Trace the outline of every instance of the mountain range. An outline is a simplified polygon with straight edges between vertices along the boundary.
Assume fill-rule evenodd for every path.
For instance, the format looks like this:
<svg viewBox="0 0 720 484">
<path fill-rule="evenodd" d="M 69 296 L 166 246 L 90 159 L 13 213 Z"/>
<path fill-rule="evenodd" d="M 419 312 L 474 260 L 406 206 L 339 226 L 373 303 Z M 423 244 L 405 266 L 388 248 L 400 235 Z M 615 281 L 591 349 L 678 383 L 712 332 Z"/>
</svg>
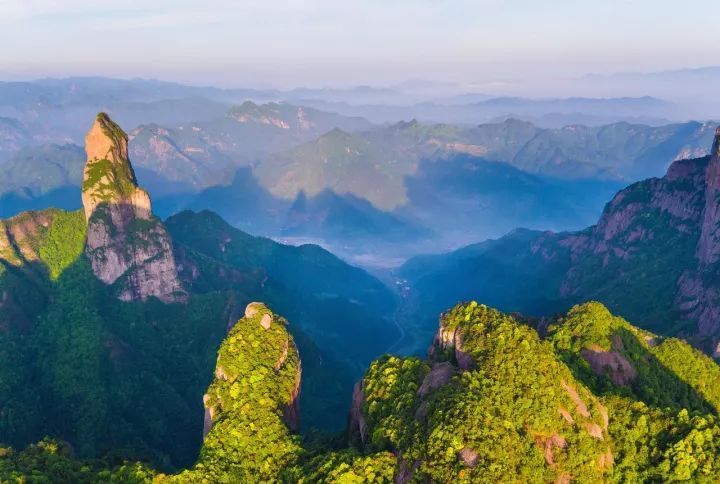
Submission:
<svg viewBox="0 0 720 484">
<path fill-rule="evenodd" d="M 513 118 L 536 122 L 544 127 L 549 128 L 581 123 L 596 126 L 618 122 L 641 123 L 656 125 L 667 124 L 669 119 L 674 120 L 684 119 L 677 113 L 678 107 L 660 98 L 644 96 L 632 97 L 589 98 L 585 97 L 563 98 L 544 98 L 532 99 L 517 97 L 479 95 L 474 93 L 427 99 L 421 102 L 398 104 L 397 97 L 392 102 L 364 104 L 356 101 L 333 101 L 320 98 L 302 98 L 301 103 L 317 108 L 353 116 L 360 116 L 376 123 L 392 123 L 400 119 L 418 119 L 424 122 L 469 125 Z"/>
<path fill-rule="evenodd" d="M 447 306 L 449 301 L 477 298 L 505 310 L 544 315 L 565 309 L 576 302 L 592 299 L 601 301 L 615 312 L 651 331 L 684 337 L 710 354 L 715 354 L 720 337 L 717 289 L 717 202 L 720 136 L 718 130 L 710 155 L 700 158 L 674 161 L 663 178 L 651 178 L 631 185 L 615 195 L 596 224 L 584 230 L 565 233 L 517 231 L 499 239 L 469 246 L 445 255 L 423 257 L 409 261 L 398 271 L 411 287 L 411 297 L 422 313 L 429 314 Z"/>
<path fill-rule="evenodd" d="M 339 428 L 345 421 L 340 410 L 349 404 L 352 384 L 365 365 L 400 334 L 387 320 L 396 306 L 395 294 L 366 272 L 348 265 L 318 246 L 289 247 L 239 231 L 211 212 L 182 212 L 163 222 L 154 215 L 149 194 L 139 186 L 128 156 L 128 137 L 106 114 L 99 114 L 87 136 L 80 210 L 70 212 L 57 209 L 26 212 L 0 222 L 0 397 L 0 433 L 3 441 L 21 447 L 50 433 L 69 441 L 80 456 L 98 456 L 112 450 L 169 467 L 190 463 L 201 442 L 202 421 L 192 418 L 202 410 L 202 394 L 212 370 L 215 352 L 229 328 L 249 301 L 262 298 L 293 318 L 292 331 L 306 354 L 303 393 L 305 427 Z"/>
<path fill-rule="evenodd" d="M 194 86 L 149 79 L 116 79 L 97 77 L 72 77 L 63 79 L 42 79 L 31 81 L 0 82 L 0 116 L 12 117 L 42 132 L 45 136 L 60 135 L 79 141 L 83 136 L 79 128 L 62 122 L 80 121 L 94 108 L 102 107 L 127 126 L 151 122 L 176 122 L 198 121 L 217 113 L 220 107 L 252 100 L 256 102 L 281 101 L 370 119 L 378 123 L 392 123 L 404 119 L 416 118 L 432 123 L 475 124 L 510 115 L 523 118 L 548 119 L 559 116 L 568 124 L 574 124 L 583 119 L 600 125 L 619 121 L 640 122 L 644 120 L 680 119 L 677 106 L 662 99 L 645 96 L 629 97 L 621 92 L 616 97 L 526 98 L 484 94 L 466 86 L 446 83 L 408 82 L 387 87 L 359 86 L 344 88 L 297 88 L 288 90 Z M 65 142 L 70 140 L 63 138 L 48 141 Z M 669 94 L 666 89 L 661 96 Z"/>
<path fill-rule="evenodd" d="M 517 226 L 558 230 L 577 229 L 594 221 L 607 198 L 628 181 L 662 173 L 672 160 L 705 154 L 713 134 L 710 125 L 695 122 L 657 127 L 621 123 L 597 128 L 570 125 L 560 129 L 544 129 L 517 119 L 471 127 L 403 122 L 375 128 L 365 121 L 286 104 L 256 104 L 249 102 L 228 110 L 219 118 L 166 128 L 156 124 L 139 126 L 129 134 L 129 148 L 140 182 L 155 194 L 157 211 L 164 217 L 185 209 L 213 209 L 239 228 L 278 238 L 292 237 L 317 241 L 342 254 L 375 252 L 392 261 L 401 253 L 444 250 L 487 237 L 497 237 Z M 78 208 L 79 167 L 84 163 L 81 147 L 50 144 L 20 149 L 0 166 L 4 181 L 1 187 L 2 215 L 9 216 L 26 209 L 51 205 L 69 209 Z M 304 205 L 302 217 L 296 213 Z"/>
<path fill-rule="evenodd" d="M 20 151 L 4 165 L 9 185 L 33 181 L 12 195 L 45 201 L 61 187 L 33 175 L 35 166 L 52 178 L 80 176 L 75 212 L 56 208 L 23 212 L 0 222 L 0 436 L 0 479 L 87 482 L 192 482 L 197 481 L 380 482 L 573 481 L 711 481 L 720 475 L 719 368 L 714 359 L 720 337 L 718 300 L 720 128 L 706 157 L 695 144 L 706 136 L 707 126 L 697 123 L 654 129 L 620 125 L 613 128 L 545 130 L 517 121 L 468 128 L 405 123 L 350 132 L 336 129 L 269 156 L 269 164 L 242 161 L 231 185 L 198 190 L 194 197 L 293 239 L 312 233 L 343 240 L 389 237 L 386 244 L 404 251 L 402 240 L 420 241 L 442 234 L 454 240 L 493 230 L 505 230 L 518 219 L 538 224 L 581 219 L 623 175 L 596 174 L 588 181 L 570 170 L 579 157 L 574 143 L 603 146 L 591 154 L 598 167 L 621 154 L 627 161 L 612 167 L 663 166 L 674 158 L 664 176 L 633 183 L 614 194 L 595 225 L 569 233 L 523 229 L 448 253 L 412 258 L 394 273 L 399 292 L 316 245 L 289 246 L 241 231 L 211 211 L 178 210 L 186 201 L 171 193 L 158 200 L 175 214 L 163 220 L 134 166 L 131 139 L 106 113 L 99 113 L 86 135 L 84 154 L 71 144 Z M 297 106 L 245 104 L 228 116 L 232 123 L 251 124 L 255 132 L 288 131 L 296 141 L 307 128 Z M 521 161 L 530 148 L 544 154 L 547 139 L 563 147 L 565 176 L 552 176 Z M 381 146 L 403 162 L 361 170 Z M 371 199 L 373 182 L 354 175 L 366 173 L 383 182 L 375 186 L 404 199 Z M 381 355 L 390 351 L 416 355 L 432 340 L 425 357 Z M 304 187 L 319 179 L 330 187 Z M 493 151 L 512 161 L 493 161 Z M 331 436 L 311 429 L 340 432 Z"/>
</svg>

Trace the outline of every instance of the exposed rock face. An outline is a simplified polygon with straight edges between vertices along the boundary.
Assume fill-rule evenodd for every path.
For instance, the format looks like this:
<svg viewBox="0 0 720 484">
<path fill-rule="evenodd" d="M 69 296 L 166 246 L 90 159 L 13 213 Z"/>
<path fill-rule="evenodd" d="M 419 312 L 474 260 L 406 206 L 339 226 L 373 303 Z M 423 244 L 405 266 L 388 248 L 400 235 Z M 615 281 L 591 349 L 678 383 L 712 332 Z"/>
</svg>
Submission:
<svg viewBox="0 0 720 484">
<path fill-rule="evenodd" d="M 361 380 L 354 385 L 351 409 L 349 417 L 348 430 L 351 443 L 354 441 L 359 441 L 359 443 L 364 445 L 367 441 L 369 436 L 367 424 L 363 412 L 363 407 L 365 399 Z"/>
<path fill-rule="evenodd" d="M 698 323 L 697 334 L 702 338 L 710 338 L 709 350 L 720 342 L 720 285 L 717 284 L 720 267 L 720 128 L 717 129 L 710 160 L 705 171 L 704 188 L 704 204 L 699 239 L 696 250 L 697 268 L 685 271 L 678 281 L 678 293 L 675 301 L 679 310 Z"/>
<path fill-rule="evenodd" d="M 127 154 L 127 136 L 106 114 L 100 113 L 85 139 L 88 159 L 84 172 L 82 199 L 88 227 L 86 252 L 91 262 L 95 275 L 106 284 L 113 284 L 119 281 L 118 297 L 123 300 L 144 300 L 150 297 L 156 297 L 164 302 L 183 301 L 186 296 L 178 278 L 171 240 L 164 226 L 152 213 L 150 196 L 139 187 Z"/>
<path fill-rule="evenodd" d="M 309 131 L 315 127 L 315 123 L 311 120 L 303 107 L 295 107 L 285 106 L 284 108 L 280 105 L 275 103 L 271 103 L 259 106 L 252 102 L 248 101 L 239 106 L 231 109 L 228 115 L 230 118 L 242 124 L 248 124 L 252 123 L 256 124 L 272 126 L 284 130 L 301 131 Z"/>
<path fill-rule="evenodd" d="M 404 484 L 412 482 L 417 469 L 421 465 L 422 461 L 415 461 L 414 463 L 410 464 L 400 459 L 394 480 L 394 484 Z"/>
<path fill-rule="evenodd" d="M 271 125 L 281 129 L 290 129 L 289 123 L 281 118 L 278 112 L 274 112 L 270 107 L 264 107 L 258 106 L 253 103 L 248 101 L 238 108 L 229 112 L 229 117 L 240 123 L 257 123 L 267 125 Z M 302 108 L 298 108 L 298 118 L 302 120 Z"/>
<path fill-rule="evenodd" d="M 450 362 L 440 362 L 433 365 L 432 369 L 425 377 L 420 387 L 417 392 L 419 396 L 425 396 L 448 383 L 455 373 L 455 369 Z"/>
<path fill-rule="evenodd" d="M 711 158 L 706 170 L 705 177 L 705 201 L 700 238 L 697 249 L 697 254 L 698 258 L 702 264 L 707 265 L 717 262 L 720 258 L 720 127 L 716 132 L 716 137 L 712 149 Z"/>
<path fill-rule="evenodd" d="M 463 346 L 463 333 L 456 327 L 452 328 L 448 328 L 444 316 L 442 314 L 439 328 L 434 338 L 433 343 L 428 351 L 428 358 L 434 361 L 443 358 L 438 358 L 439 354 L 445 352 L 449 352 L 453 354 L 459 368 L 466 371 L 473 369 L 474 362 L 471 356 L 464 351 Z"/>
<path fill-rule="evenodd" d="M 10 267 L 18 270 L 28 277 L 28 283 L 39 278 L 40 274 L 36 272 L 35 267 L 40 260 L 40 254 L 39 249 L 42 245 L 42 235 L 52 223 L 54 212 L 47 210 L 42 212 L 27 212 L 6 220 L 0 220 L 0 276 Z M 10 328 L 29 329 L 32 325 L 33 317 L 27 313 L 27 305 L 22 303 L 22 294 L 15 290 L 7 290 L 4 286 L 0 277 L 0 333 Z M 32 285 L 27 288 L 35 292 L 37 288 Z"/>
<path fill-rule="evenodd" d="M 105 113 L 100 113 L 86 137 L 86 145 L 87 161 L 84 171 L 82 199 L 87 221 L 100 204 L 106 203 L 110 204 L 129 205 L 133 210 L 136 217 L 148 220 L 152 215 L 149 195 L 145 191 L 138 187 L 136 177 L 128 158 L 127 135 Z"/>
<path fill-rule="evenodd" d="M 260 322 L 260 325 L 266 330 L 270 328 L 272 324 L 273 320 L 272 316 L 268 315 L 264 315 Z"/>
<path fill-rule="evenodd" d="M 53 218 L 53 211 L 44 211 L 42 212 L 26 212 L 17 216 L 4 221 L 0 221 L 0 260 L 13 265 L 19 265 L 40 259 L 37 240 L 43 230 L 49 227 Z"/>
<path fill-rule="evenodd" d="M 478 462 L 478 456 L 475 451 L 468 447 L 464 447 L 458 454 L 459 459 L 468 467 L 475 467 Z"/>
<path fill-rule="evenodd" d="M 300 417 L 299 398 L 301 386 L 301 371 L 299 368 L 296 374 L 295 382 L 290 393 L 289 403 L 282 408 L 283 420 L 289 429 L 294 432 L 299 432 L 300 428 Z M 295 356 L 299 362 L 299 352 L 295 346 L 294 348 Z M 279 371 L 279 366 L 275 371 Z M 283 364 L 284 366 L 285 359 L 283 359 Z"/>
<path fill-rule="evenodd" d="M 622 311 L 626 301 L 623 295 L 618 293 L 620 284 L 631 288 L 639 277 L 655 281 L 649 289 L 657 292 L 649 295 L 665 306 L 661 313 L 669 324 L 679 319 L 694 323 L 697 327 L 688 329 L 684 335 L 710 353 L 720 340 L 720 262 L 720 128 L 718 128 L 710 156 L 704 158 L 674 161 L 664 177 L 639 182 L 619 192 L 607 206 L 597 225 L 581 232 L 567 235 L 548 234 L 537 241 L 533 250 L 546 252 L 556 258 L 563 248 L 568 252 L 570 266 L 560 287 L 560 296 L 578 299 L 599 299 Z M 661 324 L 657 321 L 643 321 L 643 315 L 623 311 L 623 316 L 647 324 Z M 618 369 L 625 366 L 621 361 L 607 362 Z"/>
<path fill-rule="evenodd" d="M 536 444 L 543 452 L 543 456 L 547 464 L 552 466 L 555 463 L 554 450 L 557 449 L 563 450 L 567 448 L 567 443 L 566 439 L 559 435 L 555 434 L 548 437 L 544 437 L 539 435 L 535 437 Z"/>
<path fill-rule="evenodd" d="M 209 397 L 206 393 L 203 397 L 204 412 L 203 427 L 203 438 L 205 438 L 208 434 L 212 428 L 213 422 L 215 415 L 215 407 L 210 406 L 208 405 Z"/>
<path fill-rule="evenodd" d="M 604 374 L 608 376 L 612 382 L 618 385 L 628 385 L 637 378 L 637 371 L 633 366 L 621 353 L 624 349 L 622 342 L 619 336 L 612 337 L 612 351 L 607 351 L 600 347 L 595 345 L 581 349 L 580 355 L 585 359 L 596 374 Z"/>
</svg>

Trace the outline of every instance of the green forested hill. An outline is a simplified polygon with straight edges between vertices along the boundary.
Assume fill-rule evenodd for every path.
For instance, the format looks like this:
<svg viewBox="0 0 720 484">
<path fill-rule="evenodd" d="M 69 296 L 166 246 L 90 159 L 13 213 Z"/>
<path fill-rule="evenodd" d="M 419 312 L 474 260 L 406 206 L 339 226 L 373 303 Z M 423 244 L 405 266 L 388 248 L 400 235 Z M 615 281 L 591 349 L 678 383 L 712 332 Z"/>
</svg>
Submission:
<svg viewBox="0 0 720 484">
<path fill-rule="evenodd" d="M 370 360 L 383 352 L 400 334 L 387 320 L 397 304 L 394 295 L 378 280 L 316 246 L 289 247 L 238 231 L 211 212 L 182 212 L 164 223 L 153 215 L 150 197 L 138 184 L 128 154 L 128 135 L 104 113 L 98 114 L 86 138 L 87 159 L 82 187 L 83 210 L 72 212 L 55 209 L 24 213 L 0 222 L 0 440 L 20 447 L 48 435 L 66 440 L 81 457 L 115 455 L 152 461 L 160 470 L 190 464 L 202 440 L 201 398 L 212 373 L 215 353 L 225 335 L 249 301 L 260 298 L 291 317 L 295 324 L 291 328 L 306 356 L 306 375 L 302 399 L 305 428 L 341 429 L 352 385 Z"/>
<path fill-rule="evenodd" d="M 473 302 L 458 305 L 443 315 L 428 359 L 384 357 L 372 364 L 360 387 L 361 414 L 351 424 L 351 430 L 365 450 L 394 449 L 399 461 L 396 474 L 419 481 L 448 482 L 506 481 L 543 482 L 558 480 L 627 482 L 692 480 L 713 482 L 720 474 L 720 427 L 717 420 L 717 393 L 712 386 L 720 370 L 716 363 L 678 339 L 663 340 L 655 335 L 641 331 L 609 313 L 599 302 L 574 307 L 567 315 L 556 320 L 544 339 L 524 321 Z M 606 373 L 615 361 L 623 361 L 626 380 L 609 381 Z M 616 339 L 626 343 L 622 350 L 609 346 Z M 596 365 L 599 354 L 605 363 Z"/>
<path fill-rule="evenodd" d="M 398 336 L 395 329 L 383 320 L 392 312 L 395 302 L 389 290 L 365 272 L 351 267 L 317 246 L 286 247 L 266 239 L 252 237 L 228 226 L 217 215 L 183 213 L 167 222 L 177 250 L 180 276 L 192 293 L 186 304 L 164 304 L 152 298 L 146 302 L 123 302 L 115 299 L 115 288 L 98 282 L 84 254 L 85 222 L 82 212 L 51 211 L 27 213 L 2 223 L 4 228 L 0 243 L 0 424 L 2 442 L 22 447 L 49 434 L 69 441 L 79 456 L 114 454 L 151 460 L 162 468 L 189 464 L 201 442 L 201 397 L 212 372 L 215 352 L 241 307 L 252 299 L 263 298 L 293 318 L 293 331 L 307 356 L 302 397 L 304 427 L 342 428 L 352 385 L 364 366 Z"/>
<path fill-rule="evenodd" d="M 22 451 L 0 447 L 0 480 L 19 480 L 30 477 L 40 480 L 84 482 L 257 482 L 552 482 L 715 482 L 720 476 L 720 425 L 717 419 L 718 395 L 711 384 L 720 371 L 716 363 L 679 340 L 665 339 L 638 329 L 611 314 L 599 302 L 580 305 L 553 321 L 543 338 L 527 321 L 474 302 L 459 304 L 444 314 L 426 359 L 385 355 L 372 363 L 354 392 L 346 441 L 321 441 L 310 444 L 297 437 L 297 391 L 304 365 L 284 319 L 259 303 L 251 303 L 220 346 L 213 380 L 202 400 L 205 408 L 204 443 L 195 464 L 175 474 L 162 473 L 147 465 L 113 459 L 78 461 L 66 445 L 47 439 Z"/>
</svg>

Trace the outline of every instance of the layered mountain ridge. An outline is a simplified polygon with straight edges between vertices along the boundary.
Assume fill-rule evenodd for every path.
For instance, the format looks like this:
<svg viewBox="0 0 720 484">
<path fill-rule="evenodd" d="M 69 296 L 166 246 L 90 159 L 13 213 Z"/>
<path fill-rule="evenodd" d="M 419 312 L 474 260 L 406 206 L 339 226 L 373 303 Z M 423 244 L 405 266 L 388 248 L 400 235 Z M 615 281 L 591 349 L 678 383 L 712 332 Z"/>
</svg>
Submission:
<svg viewBox="0 0 720 484">
<path fill-rule="evenodd" d="M 438 307 L 458 299 L 480 297 L 505 309 L 548 314 L 583 300 L 596 299 L 644 327 L 660 333 L 683 335 L 712 354 L 720 338 L 720 299 L 717 285 L 718 273 L 720 213 L 717 200 L 720 166 L 720 130 L 717 131 L 710 156 L 674 161 L 663 178 L 653 178 L 633 184 L 617 193 L 607 205 L 597 224 L 582 231 L 567 233 L 540 232 L 510 235 L 492 242 L 480 244 L 443 256 L 409 262 L 401 272 L 418 290 L 417 297 Z M 437 280 L 455 281 L 448 286 L 438 285 Z M 496 270 L 503 272 L 501 279 L 492 280 Z"/>
<path fill-rule="evenodd" d="M 182 212 L 163 222 L 153 214 L 149 194 L 139 187 L 127 151 L 127 136 L 108 116 L 100 114 L 89 131 L 83 197 L 83 209 L 71 212 L 55 209 L 26 212 L 0 222 L 0 434 L 2 441 L 21 447 L 50 434 L 68 441 L 80 456 L 93 457 L 115 450 L 121 455 L 150 461 L 165 469 L 190 464 L 200 446 L 203 424 L 192 416 L 202 412 L 202 399 L 219 345 L 248 302 L 262 299 L 293 319 L 292 334 L 305 356 L 302 412 L 306 428 L 340 428 L 353 383 L 364 366 L 400 334 L 387 320 L 397 303 L 391 291 L 368 273 L 350 266 L 316 245 L 287 246 L 239 231 L 211 212 Z"/>
<path fill-rule="evenodd" d="M 348 259 L 375 269 L 373 259 L 382 259 L 377 265 L 398 264 L 409 255 L 443 250 L 490 237 L 498 237 L 518 226 L 536 229 L 575 230 L 594 222 L 608 199 L 628 181 L 662 173 L 672 160 L 705 153 L 713 134 L 709 123 L 692 122 L 654 127 L 622 122 L 595 128 L 575 124 L 552 130 L 514 119 L 473 126 L 403 122 L 380 127 L 355 119 L 283 103 L 247 103 L 227 108 L 213 118 L 154 125 L 151 114 L 129 133 L 129 154 L 141 185 L 153 194 L 153 210 L 163 217 L 184 210 L 212 209 L 243 230 L 285 240 L 289 236 L 322 244 L 347 257 L 356 252 L 362 256 Z M 73 154 L 82 148 L 51 146 L 27 147 L 0 165 L 0 213 L 9 217 L 21 210 L 51 206 L 76 209 L 84 156 Z M 308 205 L 307 222 L 296 216 L 293 203 L 304 197 L 318 201 Z M 333 215 L 342 212 L 355 212 L 346 218 Z"/>
</svg>

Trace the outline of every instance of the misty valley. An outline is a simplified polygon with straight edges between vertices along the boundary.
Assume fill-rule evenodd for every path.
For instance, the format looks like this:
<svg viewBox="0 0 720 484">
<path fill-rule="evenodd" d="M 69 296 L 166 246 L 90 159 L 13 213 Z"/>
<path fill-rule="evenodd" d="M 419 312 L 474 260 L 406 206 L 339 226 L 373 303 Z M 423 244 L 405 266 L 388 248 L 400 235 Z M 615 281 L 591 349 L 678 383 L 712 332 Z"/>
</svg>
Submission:
<svg viewBox="0 0 720 484">
<path fill-rule="evenodd" d="M 234 89 L 147 80 L 75 77 L 0 83 L 0 482 L 714 482 L 720 475 L 720 153 L 719 123 L 680 115 L 673 103 L 651 96 L 525 98 L 421 89 L 412 83 L 385 88 L 309 89 Z"/>
</svg>

